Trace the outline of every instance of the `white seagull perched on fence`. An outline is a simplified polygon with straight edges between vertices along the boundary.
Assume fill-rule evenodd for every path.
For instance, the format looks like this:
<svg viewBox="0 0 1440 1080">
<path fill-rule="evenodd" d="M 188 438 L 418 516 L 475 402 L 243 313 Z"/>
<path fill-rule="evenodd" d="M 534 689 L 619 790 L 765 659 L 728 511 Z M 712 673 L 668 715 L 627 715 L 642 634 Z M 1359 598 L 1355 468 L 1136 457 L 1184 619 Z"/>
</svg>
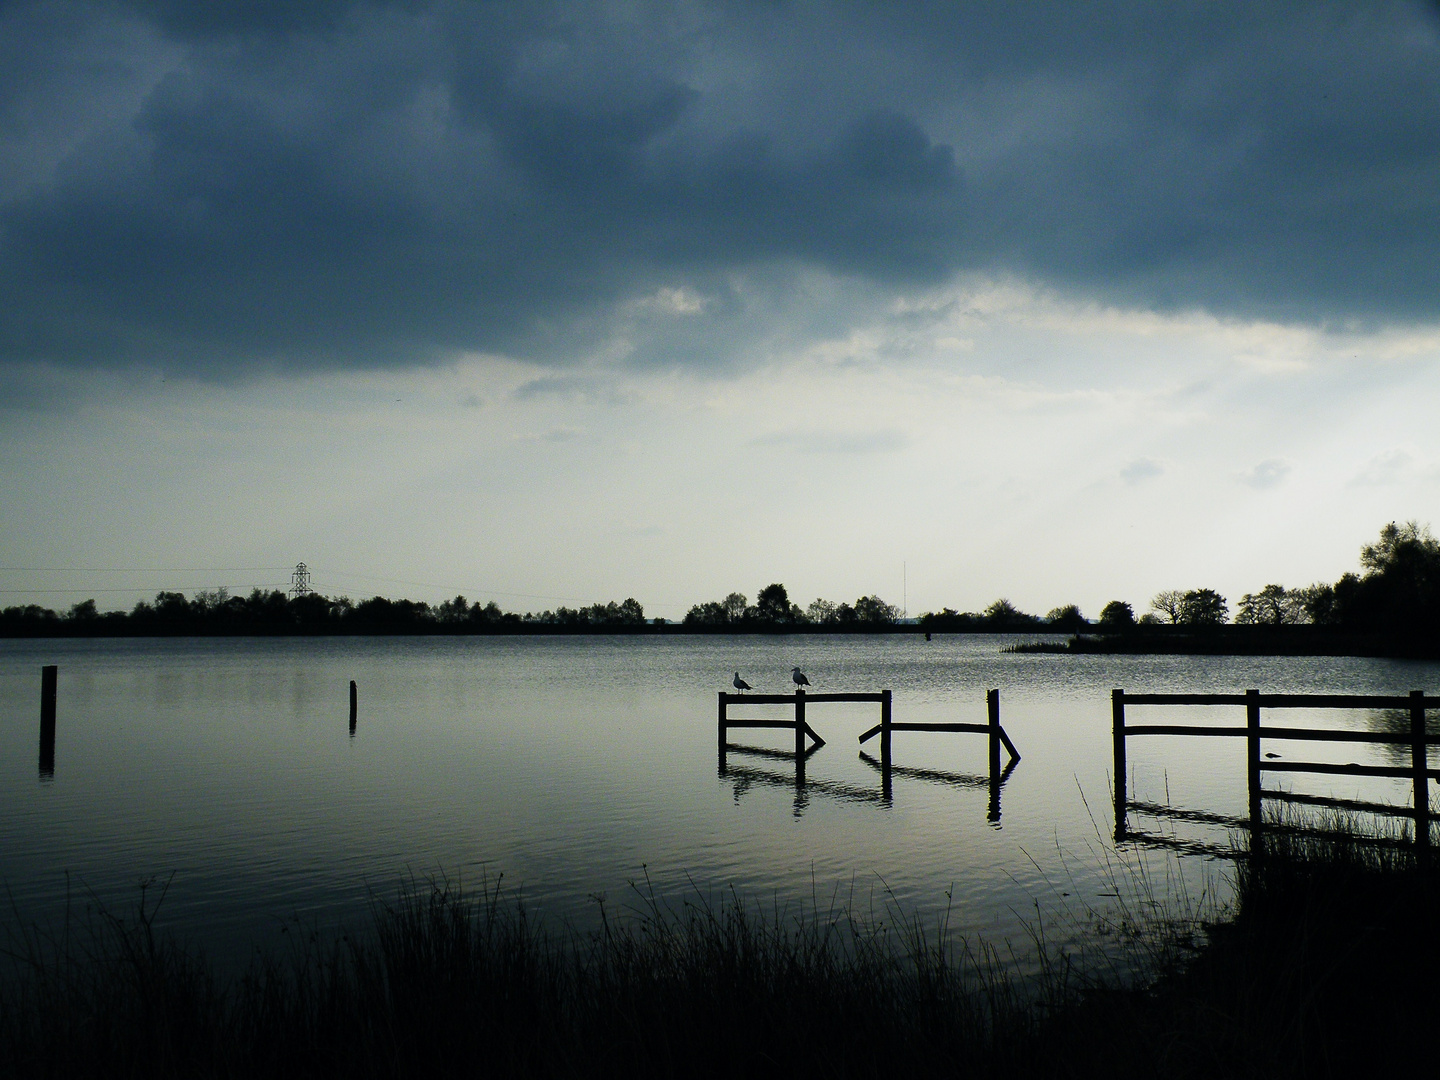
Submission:
<svg viewBox="0 0 1440 1080">
<path fill-rule="evenodd" d="M 810 682 L 804 673 L 797 667 L 792 668 L 792 680 L 797 687 L 810 685 Z"/>
<path fill-rule="evenodd" d="M 750 684 L 740 678 L 738 671 L 736 671 L 732 680 L 732 685 L 739 691 L 744 691 L 752 689 Z"/>
</svg>

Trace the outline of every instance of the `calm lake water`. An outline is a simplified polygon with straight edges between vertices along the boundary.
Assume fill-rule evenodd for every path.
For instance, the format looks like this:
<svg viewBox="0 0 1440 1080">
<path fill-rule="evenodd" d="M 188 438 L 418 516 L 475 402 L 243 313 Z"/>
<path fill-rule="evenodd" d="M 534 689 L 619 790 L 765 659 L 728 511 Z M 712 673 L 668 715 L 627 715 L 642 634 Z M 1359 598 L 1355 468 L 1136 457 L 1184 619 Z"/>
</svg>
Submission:
<svg viewBox="0 0 1440 1080">
<path fill-rule="evenodd" d="M 1440 664 L 1351 658 L 1080 657 L 1003 654 L 1012 637 L 906 636 L 110 640 L 0 642 L 0 872 L 15 919 L 55 921 L 70 901 L 132 908 L 141 880 L 172 879 L 160 919 L 226 963 L 279 941 L 283 926 L 363 925 L 372 897 L 392 897 L 402 877 L 443 875 L 472 887 L 500 877 L 544 917 L 584 928 L 597 922 L 597 896 L 614 909 L 634 902 L 630 883 L 647 879 L 667 902 L 728 893 L 805 908 L 837 902 L 862 915 L 948 917 L 951 929 L 1014 947 L 1024 966 L 1037 925 L 1056 943 L 1089 948 L 1088 926 L 1146 876 L 1165 890 L 1224 897 L 1228 863 L 1110 842 L 1110 691 L 1397 693 L 1440 689 Z M 796 792 L 793 762 L 760 753 L 731 753 L 727 774 L 717 772 L 716 696 L 737 668 L 759 691 L 788 692 L 791 665 L 807 670 L 816 692 L 893 690 L 896 721 L 984 722 L 986 688 L 1000 688 L 1003 724 L 1024 757 L 1003 785 L 1000 821 L 987 821 L 986 738 L 975 734 L 896 733 L 893 798 L 882 800 L 879 769 L 858 755 L 857 735 L 879 720 L 875 705 L 811 705 L 808 721 L 828 742 L 808 760 L 805 792 Z M 1246 806 L 1243 740 L 1132 739 L 1132 798 L 1240 816 Z M 41 665 L 60 665 L 54 778 L 36 770 Z M 1295 790 L 1407 803 L 1404 781 L 1297 778 Z M 1304 758 L 1385 762 L 1385 748 L 1341 744 L 1303 747 Z M 1331 713 L 1288 716 L 1292 721 L 1364 728 L 1394 722 L 1382 714 Z M 1155 832 L 1227 844 L 1223 828 L 1145 821 Z M 774 751 L 793 746 L 789 732 L 734 732 L 731 740 Z M 1189 709 L 1185 718 L 1244 723 L 1234 711 Z M 348 682 L 360 684 L 358 729 L 348 733 Z M 782 716 L 781 708 L 751 707 L 750 715 Z"/>
</svg>

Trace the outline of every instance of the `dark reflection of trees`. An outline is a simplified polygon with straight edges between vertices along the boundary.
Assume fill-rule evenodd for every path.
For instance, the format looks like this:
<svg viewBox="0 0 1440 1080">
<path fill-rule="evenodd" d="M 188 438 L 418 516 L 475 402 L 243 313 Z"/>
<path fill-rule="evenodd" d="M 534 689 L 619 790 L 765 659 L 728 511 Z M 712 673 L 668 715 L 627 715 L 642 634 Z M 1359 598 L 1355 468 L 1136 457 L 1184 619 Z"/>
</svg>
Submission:
<svg viewBox="0 0 1440 1080">
<path fill-rule="evenodd" d="M 1410 734 L 1410 715 L 1407 709 L 1383 709 L 1366 713 L 1366 722 L 1369 730 L 1405 736 L 1407 740 Z M 1378 744 L 1381 756 L 1389 762 L 1406 768 L 1412 763 L 1409 742 Z M 1426 710 L 1426 733 L 1429 738 L 1440 736 L 1440 713 L 1435 710 Z M 1427 763 L 1433 767 L 1440 760 L 1440 747 L 1430 744 L 1427 748 Z"/>
</svg>

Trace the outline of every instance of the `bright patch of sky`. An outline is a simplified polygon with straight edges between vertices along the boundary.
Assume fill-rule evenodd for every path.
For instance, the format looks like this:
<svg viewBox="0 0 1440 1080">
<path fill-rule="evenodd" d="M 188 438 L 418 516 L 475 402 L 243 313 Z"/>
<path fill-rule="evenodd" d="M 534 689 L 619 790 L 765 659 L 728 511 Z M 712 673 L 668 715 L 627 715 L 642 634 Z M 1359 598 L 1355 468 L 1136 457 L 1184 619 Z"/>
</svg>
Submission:
<svg viewBox="0 0 1440 1080">
<path fill-rule="evenodd" d="M 1440 331 L 1324 332 L 1194 315 L 1166 316 L 1071 303 L 1015 283 L 972 282 L 904 297 L 841 339 L 812 341 L 764 364 L 720 375 L 595 361 L 563 372 L 493 356 L 411 371 L 275 376 L 238 385 L 108 376 L 102 386 L 71 386 L 51 371 L 50 407 L 9 413 L 0 444 L 3 504 L 6 565 L 45 567 L 280 567 L 305 559 L 323 592 L 442 599 L 458 593 L 518 610 L 636 596 L 650 614 L 679 618 L 691 604 L 781 580 L 800 601 L 877 593 L 912 610 L 978 609 L 1001 595 L 1034 612 L 1075 601 L 1090 615 L 1116 597 L 1142 608 L 1160 588 L 1214 587 L 1233 598 L 1275 580 L 1291 586 L 1339 577 L 1383 522 L 1434 507 L 1440 492 L 1440 435 L 1429 414 L 1440 389 Z M 153 589 L 284 584 L 285 572 L 176 572 L 152 574 L 4 574 L 7 587 L 96 590 L 101 606 L 126 606 Z M 69 604 L 80 593 L 5 594 L 0 600 Z"/>
</svg>

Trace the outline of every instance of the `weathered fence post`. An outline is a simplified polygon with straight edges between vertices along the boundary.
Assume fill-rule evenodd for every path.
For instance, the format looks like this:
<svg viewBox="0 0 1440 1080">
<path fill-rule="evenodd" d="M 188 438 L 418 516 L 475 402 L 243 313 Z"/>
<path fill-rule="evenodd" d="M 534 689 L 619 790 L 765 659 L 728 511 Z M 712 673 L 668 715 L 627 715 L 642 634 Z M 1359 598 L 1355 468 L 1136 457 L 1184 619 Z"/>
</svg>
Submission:
<svg viewBox="0 0 1440 1080">
<path fill-rule="evenodd" d="M 805 692 L 803 688 L 797 688 L 795 703 L 795 750 L 797 762 L 803 761 L 805 746 L 806 719 L 805 710 Z"/>
<path fill-rule="evenodd" d="M 1411 693 L 1410 718 L 1414 803 L 1414 834 L 1418 853 L 1428 853 L 1430 838 L 1428 759 L 1426 742 L 1424 692 L 1414 689 Z"/>
<path fill-rule="evenodd" d="M 39 773 L 42 778 L 52 778 L 54 771 L 54 761 L 56 726 L 56 705 L 58 674 L 58 667 L 53 664 L 42 667 L 41 709 L 39 751 Z"/>
<path fill-rule="evenodd" d="M 357 683 L 352 679 L 349 684 L 349 729 L 351 735 L 355 734 L 357 722 L 358 710 L 358 692 Z"/>
<path fill-rule="evenodd" d="M 1249 689 L 1245 692 L 1247 751 L 1247 779 L 1252 855 L 1263 852 L 1261 833 L 1263 822 L 1263 806 L 1261 782 L 1260 729 L 1260 715 L 1259 690 Z"/>
<path fill-rule="evenodd" d="M 987 690 L 989 774 L 993 784 L 1000 772 L 1000 705 L 998 688 Z"/>
<path fill-rule="evenodd" d="M 718 696 L 718 766 L 720 773 L 724 773 L 726 769 L 727 759 L 726 749 L 728 740 L 727 713 L 727 692 L 721 691 Z"/>
<path fill-rule="evenodd" d="M 1124 839 L 1127 831 L 1127 807 L 1125 691 L 1118 688 L 1112 691 L 1112 712 L 1113 772 L 1115 838 L 1117 842 Z"/>
<path fill-rule="evenodd" d="M 881 747 L 882 765 L 887 771 L 892 765 L 892 693 L 889 689 L 882 691 L 881 700 Z"/>
</svg>

